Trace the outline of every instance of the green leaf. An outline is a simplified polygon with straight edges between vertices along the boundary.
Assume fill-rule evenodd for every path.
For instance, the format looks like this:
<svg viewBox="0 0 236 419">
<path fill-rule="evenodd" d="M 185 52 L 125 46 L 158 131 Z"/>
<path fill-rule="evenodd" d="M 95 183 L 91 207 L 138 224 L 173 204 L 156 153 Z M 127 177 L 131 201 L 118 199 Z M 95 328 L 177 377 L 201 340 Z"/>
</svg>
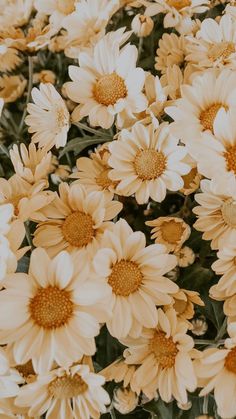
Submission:
<svg viewBox="0 0 236 419">
<path fill-rule="evenodd" d="M 79 154 L 86 148 L 93 145 L 106 142 L 110 140 L 111 139 L 107 137 L 105 138 L 95 138 L 90 136 L 86 136 L 84 137 L 77 137 L 70 140 L 60 153 L 58 158 L 60 158 L 67 153 L 73 151 L 75 155 Z"/>
<path fill-rule="evenodd" d="M 156 415 L 161 419 L 173 419 L 173 403 L 167 403 L 169 404 L 164 403 L 161 399 L 159 399 L 156 401 L 153 400 L 143 406 L 143 409 Z"/>
</svg>

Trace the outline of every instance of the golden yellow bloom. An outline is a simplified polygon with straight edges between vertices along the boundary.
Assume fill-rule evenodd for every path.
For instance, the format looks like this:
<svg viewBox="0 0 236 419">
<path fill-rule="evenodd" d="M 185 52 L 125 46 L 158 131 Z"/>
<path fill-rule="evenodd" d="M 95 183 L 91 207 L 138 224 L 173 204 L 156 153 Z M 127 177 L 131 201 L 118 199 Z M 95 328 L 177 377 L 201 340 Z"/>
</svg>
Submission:
<svg viewBox="0 0 236 419">
<path fill-rule="evenodd" d="M 20 97 L 21 97 L 24 91 L 27 84 L 27 82 L 22 76 L 14 75 L 16 76 L 11 76 L 3 75 L 0 79 L 0 97 L 7 103 L 14 102 Z"/>
</svg>

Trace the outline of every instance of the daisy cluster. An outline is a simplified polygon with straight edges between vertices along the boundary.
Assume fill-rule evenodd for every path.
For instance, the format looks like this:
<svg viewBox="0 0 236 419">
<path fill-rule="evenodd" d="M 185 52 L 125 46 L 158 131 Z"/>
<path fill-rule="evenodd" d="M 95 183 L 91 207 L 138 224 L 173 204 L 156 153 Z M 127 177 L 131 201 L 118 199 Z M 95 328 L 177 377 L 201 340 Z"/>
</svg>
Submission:
<svg viewBox="0 0 236 419">
<path fill-rule="evenodd" d="M 130 412 L 135 419 L 163 418 L 234 418 L 236 414 L 236 1 L 181 0 L 0 0 L 0 418 L 92 419 L 129 417 Z"/>
</svg>

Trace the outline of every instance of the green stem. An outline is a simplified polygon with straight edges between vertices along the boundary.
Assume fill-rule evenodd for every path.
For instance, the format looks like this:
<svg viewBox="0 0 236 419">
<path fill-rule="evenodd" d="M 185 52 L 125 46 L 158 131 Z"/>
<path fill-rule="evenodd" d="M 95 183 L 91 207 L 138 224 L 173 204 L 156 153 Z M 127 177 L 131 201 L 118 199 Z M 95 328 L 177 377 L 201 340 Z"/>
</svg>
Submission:
<svg viewBox="0 0 236 419">
<path fill-rule="evenodd" d="M 24 111 L 21 119 L 18 131 L 19 136 L 23 128 L 24 122 L 27 112 L 27 106 L 30 100 L 33 83 L 33 58 L 32 56 L 28 56 L 28 71 L 29 75 L 28 88 L 26 100 Z"/>
<path fill-rule="evenodd" d="M 0 144 L 0 149 L 3 153 L 4 154 L 9 158 L 10 158 L 10 155 L 8 150 L 6 146 L 1 143 Z"/>
<path fill-rule="evenodd" d="M 26 238 L 28 242 L 29 246 L 31 246 L 32 249 L 33 247 L 32 240 L 29 226 L 29 222 L 27 220 L 24 224 L 25 226 L 25 230 Z"/>
<path fill-rule="evenodd" d="M 78 122 L 72 124 L 76 125 L 79 128 L 88 132 L 92 133 L 97 136 L 101 136 L 100 137 L 112 139 L 112 138 L 109 134 L 102 132 L 98 130 L 96 130 L 82 123 Z"/>
<path fill-rule="evenodd" d="M 109 411 L 110 415 L 112 419 L 116 419 L 116 415 L 113 407 L 111 407 Z"/>
<path fill-rule="evenodd" d="M 216 346 L 216 347 L 221 345 L 224 344 L 224 340 L 217 340 L 219 341 L 214 340 L 210 340 L 198 339 L 194 339 L 195 344 L 200 345 L 205 345 L 205 346 L 209 345 Z"/>
<path fill-rule="evenodd" d="M 221 339 L 224 335 L 226 331 L 227 327 L 227 317 L 225 317 L 224 321 L 215 339 L 217 341 Z"/>
<path fill-rule="evenodd" d="M 203 414 L 207 415 L 208 413 L 208 403 L 209 397 L 207 394 L 205 397 L 204 395 L 203 406 Z"/>
</svg>

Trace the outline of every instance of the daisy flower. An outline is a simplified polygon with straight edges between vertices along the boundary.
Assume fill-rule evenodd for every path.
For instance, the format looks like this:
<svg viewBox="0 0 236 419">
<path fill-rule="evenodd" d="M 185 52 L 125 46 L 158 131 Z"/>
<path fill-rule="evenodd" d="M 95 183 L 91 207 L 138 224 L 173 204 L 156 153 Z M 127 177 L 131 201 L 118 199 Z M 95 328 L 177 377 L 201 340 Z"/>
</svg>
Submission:
<svg viewBox="0 0 236 419">
<path fill-rule="evenodd" d="M 51 164 L 51 152 L 46 152 L 45 149 L 39 149 L 38 151 L 33 143 L 29 144 L 28 149 L 23 142 L 19 145 L 19 149 L 15 143 L 10 151 L 10 155 L 11 161 L 14 167 L 15 173 L 20 177 L 31 184 L 37 183 L 39 181 L 43 179 L 47 179 L 50 172 Z"/>
<path fill-rule="evenodd" d="M 192 358 L 195 356 L 193 339 L 187 335 L 187 327 L 186 323 L 178 319 L 174 309 L 170 309 L 165 312 L 161 309 L 158 309 L 158 324 L 155 328 L 149 329 L 145 329 L 140 337 L 128 343 L 128 348 L 124 351 L 125 363 L 138 365 L 132 380 L 132 387 L 138 394 L 142 391 L 148 398 L 152 398 L 157 390 L 162 400 L 168 403 L 173 397 L 180 403 L 187 403 L 188 399 L 187 390 L 191 392 L 195 390 L 197 386 L 197 381 L 195 372 L 193 366 Z"/>
<path fill-rule="evenodd" d="M 0 71 L 3 72 L 8 72 L 13 70 L 18 66 L 19 66 L 22 61 L 18 54 L 17 50 L 13 48 L 9 48 L 6 44 L 6 43 L 0 41 Z"/>
<path fill-rule="evenodd" d="M 21 75 L 9 75 L 3 74 L 0 78 L 0 98 L 2 98 L 3 99 L 5 103 L 10 103 L 14 102 L 23 95 L 27 82 Z"/>
<path fill-rule="evenodd" d="M 213 132 L 213 128 L 216 116 L 221 107 L 228 111 L 228 110 L 236 107 L 236 73 L 228 69 L 223 69 L 220 73 L 213 70 L 209 70 L 200 75 L 195 76 L 191 85 L 181 85 L 181 98 L 177 99 L 172 106 L 166 107 L 165 112 L 172 117 L 174 121 L 171 125 L 171 129 L 174 134 L 190 147 L 191 153 L 191 144 L 197 141 L 201 138 L 201 134 L 206 131 Z"/>
<path fill-rule="evenodd" d="M 191 171 L 187 174 L 182 176 L 183 182 L 184 180 L 184 185 L 180 192 L 187 196 L 198 190 L 200 186 L 200 182 L 202 178 L 201 174 L 198 172 L 197 168 L 197 164 L 195 159 L 191 158 L 191 156 L 187 154 L 184 160 L 184 162 L 185 162 L 191 166 Z"/>
<path fill-rule="evenodd" d="M 201 357 L 195 361 L 195 369 L 199 382 L 199 386 L 203 388 L 199 395 L 204 396 L 214 390 L 214 396 L 217 406 L 218 413 L 223 419 L 235 417 L 236 413 L 236 402 L 234 397 L 236 389 L 236 367 L 235 363 L 236 353 L 236 322 L 227 327 L 230 338 L 226 339 L 222 349 L 215 348 L 211 348 L 204 350 Z"/>
<path fill-rule="evenodd" d="M 112 404 L 118 412 L 122 414 L 123 415 L 127 414 L 131 412 L 136 408 L 139 403 L 139 398 L 137 394 L 130 389 L 128 388 L 116 387 L 113 392 L 113 397 Z"/>
<path fill-rule="evenodd" d="M 39 13 L 44 14 L 49 16 L 49 21 L 53 29 L 54 33 L 55 33 L 60 30 L 63 24 L 63 22 L 66 16 L 70 15 L 74 11 L 76 6 L 77 0 L 35 0 L 34 5 L 36 9 Z"/>
<path fill-rule="evenodd" d="M 104 232 L 111 224 L 108 220 L 112 220 L 122 209 L 122 204 L 117 201 L 112 201 L 112 197 L 106 195 L 102 192 L 98 191 L 88 193 L 83 185 L 77 184 L 73 184 L 70 186 L 64 182 L 59 185 L 59 194 L 52 203 L 42 210 L 42 216 L 45 222 L 39 223 L 35 232 L 33 242 L 36 247 L 44 247 L 50 255 L 55 255 L 62 250 L 66 250 L 70 252 L 84 248 L 91 257 L 96 250 Z"/>
<path fill-rule="evenodd" d="M 155 243 L 159 243 L 165 245 L 168 251 L 169 252 L 173 252 L 177 251 L 181 248 L 183 244 L 189 237 L 191 233 L 191 229 L 189 225 L 185 223 L 183 219 L 176 217 L 159 217 L 159 218 L 152 220 L 146 222 L 145 224 L 149 226 L 154 227 L 151 231 L 151 238 L 155 239 Z"/>
<path fill-rule="evenodd" d="M 23 364 L 32 359 L 34 370 L 38 373 L 48 371 L 52 366 L 54 361 L 60 366 L 67 367 L 85 355 L 94 355 L 96 348 L 94 338 L 99 332 L 99 320 L 104 321 L 108 312 L 105 301 L 110 295 L 110 290 L 106 283 L 89 279 L 89 268 L 87 259 L 83 253 L 78 254 L 73 258 L 66 252 L 59 253 L 52 261 L 43 249 L 35 249 L 31 255 L 29 270 L 28 274 L 21 273 L 11 274 L 7 276 L 4 282 L 4 290 L 0 291 L 0 344 L 12 344 L 13 357 L 17 364 Z M 14 317 L 11 313 L 14 305 Z"/>
<path fill-rule="evenodd" d="M 16 0 L 12 1 L 4 1 L 1 3 L 0 18 L 0 26 L 2 29 L 5 28 L 7 29 L 12 26 L 16 26 L 16 27 L 25 25 L 28 21 L 32 11 L 33 7 L 33 0 Z"/>
<path fill-rule="evenodd" d="M 183 246 L 179 251 L 175 252 L 178 262 L 178 266 L 184 268 L 182 267 L 187 267 L 193 264 L 195 260 L 196 256 L 193 250 L 187 246 Z"/>
<path fill-rule="evenodd" d="M 67 141 L 67 135 L 70 124 L 70 116 L 64 101 L 51 83 L 41 83 L 39 88 L 33 88 L 31 93 L 34 103 L 28 104 L 27 109 L 29 114 L 25 119 L 25 123 L 29 126 L 28 131 L 33 134 L 32 139 L 33 143 L 39 143 L 39 147 L 46 148 L 47 150 L 51 149 L 54 145 L 58 148 L 60 147 L 64 147 Z"/>
<path fill-rule="evenodd" d="M 219 24 L 213 19 L 207 18 L 201 24 L 201 28 L 197 33 L 195 38 L 190 37 L 187 46 L 188 53 L 185 60 L 195 63 L 201 68 L 222 67 L 226 66 L 231 68 L 235 68 L 236 48 L 236 24 L 230 15 L 225 15 L 221 17 Z"/>
<path fill-rule="evenodd" d="M 217 260 L 213 263 L 211 267 L 216 274 L 221 276 L 221 277 L 218 283 L 210 288 L 210 293 L 211 297 L 218 300 L 222 300 L 227 298 L 236 294 L 236 283 L 235 279 L 236 275 L 236 267 L 235 260 L 236 250 L 236 246 L 234 242 L 227 242 L 224 247 L 217 252 Z"/>
<path fill-rule="evenodd" d="M 236 202 L 234 197 L 226 192 L 219 192 L 212 181 L 208 180 L 201 180 L 201 187 L 202 193 L 195 194 L 195 199 L 200 206 L 193 207 L 193 211 L 197 216 L 198 218 L 194 225 L 197 230 L 203 232 L 202 238 L 205 240 L 211 240 L 211 245 L 212 249 L 218 249 L 223 247 L 232 237 L 232 240 L 236 240 Z"/>
<path fill-rule="evenodd" d="M 156 63 L 155 66 L 156 70 L 161 71 L 162 74 L 165 74 L 168 68 L 174 65 L 181 66 L 184 62 L 187 51 L 186 48 L 186 39 L 183 35 L 177 36 L 179 35 L 173 33 L 169 34 L 168 33 L 164 33 L 158 44 L 158 48 L 156 51 L 157 56 L 155 58 Z"/>
<path fill-rule="evenodd" d="M 193 290 L 180 289 L 177 293 L 173 295 L 173 300 L 174 302 L 170 308 L 174 308 L 179 319 L 186 320 L 192 319 L 195 313 L 194 306 L 194 304 L 201 306 L 204 306 L 204 303 L 200 297 L 198 292 L 192 291 Z"/>
<path fill-rule="evenodd" d="M 171 294 L 178 291 L 178 286 L 163 276 L 177 265 L 175 256 L 167 254 L 164 246 L 156 245 L 145 247 L 146 243 L 145 235 L 141 232 L 133 232 L 126 220 L 120 219 L 109 231 L 105 232 L 100 247 L 93 261 L 96 276 L 101 277 L 106 280 L 112 290 L 111 304 L 112 314 L 112 319 L 107 321 L 107 326 L 110 333 L 119 339 L 126 336 L 131 333 L 136 333 L 141 331 L 142 326 L 149 327 L 155 327 L 157 320 L 157 316 L 156 305 L 170 304 L 172 300 Z"/>
<path fill-rule="evenodd" d="M 111 155 L 108 162 L 113 169 L 108 176 L 114 181 L 120 181 L 115 190 L 119 195 L 128 196 L 135 194 L 136 201 L 140 204 L 148 202 L 150 196 L 155 202 L 162 202 L 165 198 L 167 189 L 173 191 L 177 191 L 183 187 L 183 182 L 181 175 L 189 173 L 189 165 L 183 163 L 182 160 L 186 154 L 186 150 L 183 146 L 178 146 L 178 140 L 171 135 L 169 131 L 169 127 L 167 123 L 162 123 L 156 131 L 152 124 L 147 127 L 137 122 L 132 128 L 131 132 L 122 129 L 118 140 L 110 143 L 109 148 Z"/>
<path fill-rule="evenodd" d="M 123 389 L 128 387 L 131 386 L 132 382 L 132 378 L 137 366 L 127 364 L 123 358 L 119 358 L 98 373 L 105 377 L 106 381 L 115 381 L 115 383 L 118 383 L 122 382 Z"/>
<path fill-rule="evenodd" d="M 93 53 L 80 53 L 79 60 L 80 67 L 74 66 L 69 66 L 69 74 L 72 82 L 64 83 L 68 97 L 75 102 L 80 104 L 75 109 L 72 114 L 72 118 L 75 122 L 81 120 L 84 116 L 89 116 L 89 123 L 93 126 L 99 126 L 103 128 L 110 128 L 115 120 L 115 116 L 124 111 L 131 115 L 145 110 L 148 102 L 142 92 L 145 79 L 145 72 L 140 68 L 136 68 L 136 64 L 138 53 L 137 48 L 129 44 L 120 49 L 120 41 L 124 35 L 123 27 L 117 34 L 116 40 L 114 40 L 114 36 L 109 33 L 105 36 L 95 45 Z"/>
<path fill-rule="evenodd" d="M 0 348 L 0 395 L 1 405 L 3 403 L 4 405 L 4 399 L 7 399 L 13 397 L 17 395 L 19 391 L 19 384 L 23 383 L 23 381 L 20 375 L 15 369 L 11 368 L 10 367 L 9 360 L 6 352 L 4 348 Z M 1 412 L 1 406 L 0 407 L 0 414 Z"/>
</svg>

